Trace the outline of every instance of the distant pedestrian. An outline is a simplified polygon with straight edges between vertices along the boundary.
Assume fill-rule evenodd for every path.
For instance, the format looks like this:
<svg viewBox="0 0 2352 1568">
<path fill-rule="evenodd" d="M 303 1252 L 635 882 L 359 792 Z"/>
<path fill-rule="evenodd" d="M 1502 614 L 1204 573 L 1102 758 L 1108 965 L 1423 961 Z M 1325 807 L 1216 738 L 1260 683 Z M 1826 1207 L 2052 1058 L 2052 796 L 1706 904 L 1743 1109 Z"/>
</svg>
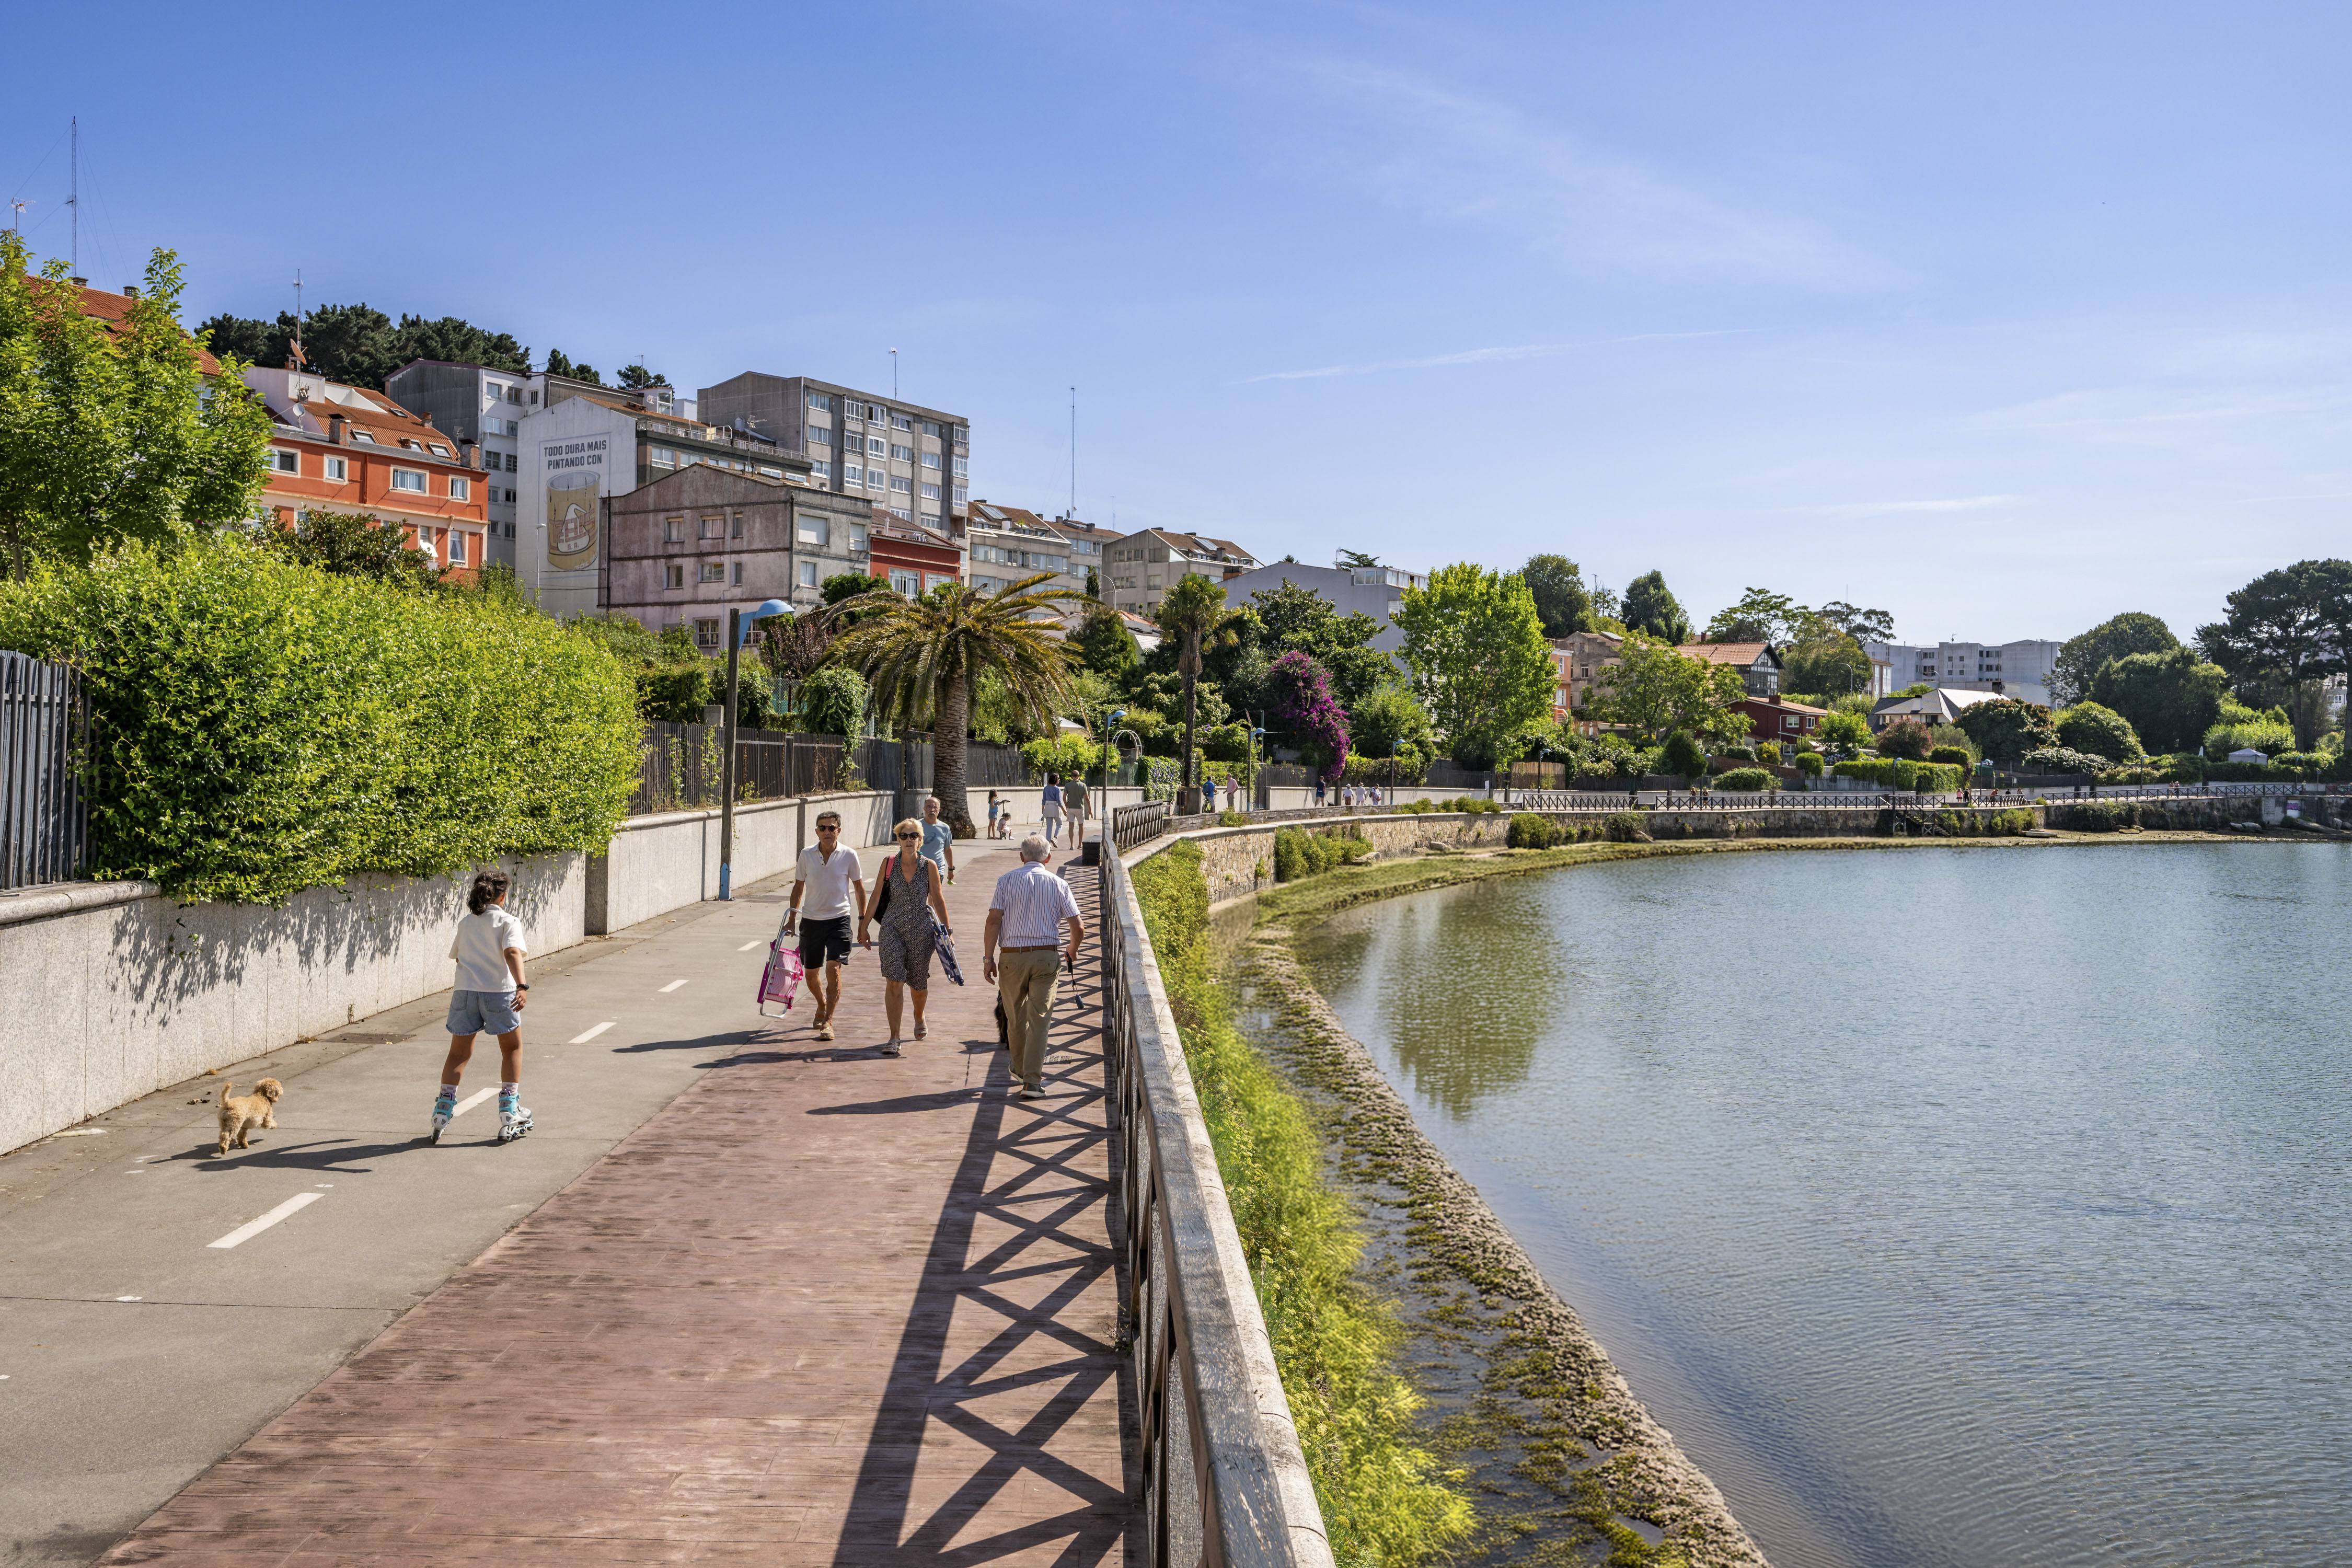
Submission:
<svg viewBox="0 0 2352 1568">
<path fill-rule="evenodd" d="M 1045 836 L 1049 846 L 1057 846 L 1064 815 L 1064 797 L 1057 774 L 1048 773 L 1041 797 L 1041 809 Z"/>
<path fill-rule="evenodd" d="M 880 868 L 872 906 L 860 913 L 859 942 L 867 942 L 870 924 L 880 923 L 879 964 L 886 985 L 885 1008 L 890 1036 L 880 1050 L 887 1057 L 901 1056 L 900 1028 L 903 990 L 912 990 L 912 1035 L 919 1040 L 926 1037 L 924 1010 L 937 932 L 949 930 L 940 867 L 925 853 L 925 825 L 911 818 L 900 821 L 893 831 L 898 849 Z M 936 800 L 926 803 L 935 812 Z"/>
<path fill-rule="evenodd" d="M 436 1143 L 456 1113 L 457 1092 L 478 1033 L 487 1029 L 496 1035 L 501 1052 L 499 1142 L 508 1142 L 532 1130 L 532 1116 L 520 1102 L 520 1014 L 528 1001 L 523 960 L 528 949 L 520 924 L 504 907 L 511 882 L 503 871 L 478 872 L 467 895 L 467 914 L 461 918 L 448 953 L 457 968 L 446 1025 L 452 1037 L 432 1114 L 430 1142 Z"/>
<path fill-rule="evenodd" d="M 992 840 L 1000 837 L 1005 814 L 1005 808 L 995 790 L 990 790 L 987 798 L 987 835 Z"/>
<path fill-rule="evenodd" d="M 1043 1098 L 1042 1076 L 1050 1050 L 1048 1033 L 1063 960 L 1073 967 L 1085 933 L 1076 901 L 1066 881 L 1050 872 L 1051 847 L 1043 836 L 1032 835 L 1021 842 L 1022 865 L 999 878 L 983 932 L 983 975 L 998 986 L 1006 1022 L 1013 1070 L 1024 1100 Z"/>
<path fill-rule="evenodd" d="M 818 843 L 803 851 L 796 864 L 794 884 L 781 935 L 796 940 L 816 1007 L 814 1032 L 816 1039 L 829 1041 L 835 1037 L 832 1020 L 839 1006 L 842 969 L 850 959 L 852 921 L 866 909 L 866 895 L 856 852 L 839 846 L 841 818 L 836 811 L 821 812 L 814 824 Z"/>
<path fill-rule="evenodd" d="M 1071 824 L 1071 844 L 1074 849 L 1083 848 L 1086 824 L 1090 802 L 1082 777 L 1074 777 L 1064 788 L 1066 808 Z"/>
<path fill-rule="evenodd" d="M 941 819 L 941 803 L 936 795 L 927 796 L 923 805 L 921 857 L 939 867 L 946 883 L 952 886 L 955 879 L 955 865 L 952 828 Z"/>
<path fill-rule="evenodd" d="M 1319 773 L 1315 776 L 1314 786 L 1314 805 L 1318 809 L 1326 805 L 1326 780 Z"/>
</svg>

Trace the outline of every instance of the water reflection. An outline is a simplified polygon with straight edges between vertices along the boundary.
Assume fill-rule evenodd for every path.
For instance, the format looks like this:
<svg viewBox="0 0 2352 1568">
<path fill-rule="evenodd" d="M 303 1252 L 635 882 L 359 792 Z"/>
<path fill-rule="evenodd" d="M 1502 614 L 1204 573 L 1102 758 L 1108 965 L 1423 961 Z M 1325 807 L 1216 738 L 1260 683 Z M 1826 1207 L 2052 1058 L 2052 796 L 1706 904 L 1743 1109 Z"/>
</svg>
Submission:
<svg viewBox="0 0 2352 1568">
<path fill-rule="evenodd" d="M 2352 853 L 2336 846 L 2140 846 L 1666 858 L 1516 879 L 1347 912 L 1310 940 L 1308 960 L 1339 1011 L 1412 1100 L 1433 1138 L 1474 1178 L 1777 1560 L 1895 1565 L 2327 1562 L 2352 1559 L 2352 1421 L 2343 1394 L 2352 1329 L 2345 1150 L 2352 1142 L 2334 954 L 2352 920 Z"/>
</svg>

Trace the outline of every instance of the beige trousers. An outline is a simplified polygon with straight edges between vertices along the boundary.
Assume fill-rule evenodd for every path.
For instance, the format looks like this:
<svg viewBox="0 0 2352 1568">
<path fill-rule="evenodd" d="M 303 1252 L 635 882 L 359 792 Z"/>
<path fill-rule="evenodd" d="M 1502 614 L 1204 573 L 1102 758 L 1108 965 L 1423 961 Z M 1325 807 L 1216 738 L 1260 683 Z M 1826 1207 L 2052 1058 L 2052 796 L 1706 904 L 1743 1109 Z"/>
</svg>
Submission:
<svg viewBox="0 0 2352 1568">
<path fill-rule="evenodd" d="M 1031 1089 L 1038 1088 L 1050 1050 L 1048 1037 L 1052 1011 L 1056 998 L 1061 951 L 1060 947 L 998 952 L 1000 997 L 1005 1009 L 1013 1077 Z"/>
</svg>

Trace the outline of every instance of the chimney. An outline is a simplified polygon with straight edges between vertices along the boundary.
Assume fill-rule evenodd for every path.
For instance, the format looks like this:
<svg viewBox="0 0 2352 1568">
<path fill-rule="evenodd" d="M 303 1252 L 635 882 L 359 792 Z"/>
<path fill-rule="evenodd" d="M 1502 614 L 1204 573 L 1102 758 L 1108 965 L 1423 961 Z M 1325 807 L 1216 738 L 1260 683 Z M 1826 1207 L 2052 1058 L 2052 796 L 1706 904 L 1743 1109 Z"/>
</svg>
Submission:
<svg viewBox="0 0 2352 1568">
<path fill-rule="evenodd" d="M 339 413 L 331 414 L 329 420 L 328 438 L 331 444 L 345 444 L 348 421 L 346 417 Z"/>
<path fill-rule="evenodd" d="M 459 443 L 463 461 L 467 468 L 478 469 L 481 466 L 479 459 L 479 447 L 478 442 L 469 440 Z"/>
<path fill-rule="evenodd" d="M 126 298 L 137 299 L 139 295 L 139 284 L 126 284 L 121 291 Z"/>
<path fill-rule="evenodd" d="M 87 287 L 88 283 L 87 277 L 69 277 L 68 282 L 77 287 Z"/>
</svg>

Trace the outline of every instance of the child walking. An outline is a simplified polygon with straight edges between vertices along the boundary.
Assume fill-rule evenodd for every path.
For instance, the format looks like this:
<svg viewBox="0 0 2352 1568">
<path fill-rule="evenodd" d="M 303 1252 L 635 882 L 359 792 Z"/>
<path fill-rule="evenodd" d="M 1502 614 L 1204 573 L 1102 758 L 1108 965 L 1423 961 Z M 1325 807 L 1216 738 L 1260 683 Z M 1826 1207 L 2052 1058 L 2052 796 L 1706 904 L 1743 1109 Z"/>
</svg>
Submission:
<svg viewBox="0 0 2352 1568">
<path fill-rule="evenodd" d="M 486 1029 L 497 1036 L 501 1059 L 499 1142 L 509 1142 L 532 1130 L 532 1113 L 520 1104 L 520 1013 L 528 1002 L 523 961 L 527 949 L 520 923 L 504 907 L 510 882 L 505 872 L 486 871 L 477 874 L 467 896 L 468 914 L 461 919 L 450 950 L 457 973 L 446 1026 L 452 1038 L 433 1110 L 430 1142 L 436 1143 L 454 1116 L 460 1077 L 471 1055 L 476 1035 Z"/>
</svg>

